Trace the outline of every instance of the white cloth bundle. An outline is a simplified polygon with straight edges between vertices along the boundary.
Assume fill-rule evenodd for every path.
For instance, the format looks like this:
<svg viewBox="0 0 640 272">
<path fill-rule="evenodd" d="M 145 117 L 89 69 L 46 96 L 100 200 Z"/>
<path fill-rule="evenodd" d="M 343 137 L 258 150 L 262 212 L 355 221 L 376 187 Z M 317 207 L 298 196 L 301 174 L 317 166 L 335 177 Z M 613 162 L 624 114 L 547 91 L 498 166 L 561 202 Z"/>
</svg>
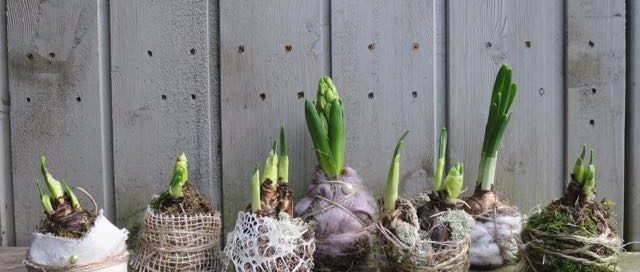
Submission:
<svg viewBox="0 0 640 272">
<path fill-rule="evenodd" d="M 484 219 L 476 218 L 476 222 L 471 234 L 472 242 L 470 253 L 470 261 L 472 265 L 484 267 L 494 267 L 512 263 L 516 261 L 520 242 L 519 238 L 522 227 L 522 218 L 521 214 L 517 212 L 509 213 L 499 213 L 494 215 L 492 210 L 489 214 L 483 215 Z"/>
<path fill-rule="evenodd" d="M 25 263 L 30 271 L 70 271 L 123 272 L 127 272 L 127 267 L 128 255 L 126 243 L 128 232 L 126 229 L 119 229 L 114 225 L 103 215 L 103 211 L 100 210 L 92 228 L 81 239 L 74 239 L 55 236 L 51 234 L 33 233 L 33 240 L 26 257 Z M 76 259 L 75 264 L 72 264 L 72 259 Z"/>
</svg>

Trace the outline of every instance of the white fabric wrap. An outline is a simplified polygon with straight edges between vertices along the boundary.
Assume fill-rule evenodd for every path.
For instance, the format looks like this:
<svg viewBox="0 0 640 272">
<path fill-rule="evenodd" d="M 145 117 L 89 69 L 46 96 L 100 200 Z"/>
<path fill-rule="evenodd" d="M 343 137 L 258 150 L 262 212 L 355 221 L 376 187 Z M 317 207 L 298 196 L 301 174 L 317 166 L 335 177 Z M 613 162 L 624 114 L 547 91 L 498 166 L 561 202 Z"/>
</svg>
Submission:
<svg viewBox="0 0 640 272">
<path fill-rule="evenodd" d="M 473 266 L 481 266 L 494 267 L 512 263 L 516 261 L 518 252 L 519 238 L 522 227 L 522 217 L 520 212 L 512 215 L 504 214 L 500 215 L 496 215 L 495 220 L 490 220 L 486 221 L 476 220 L 474 227 L 471 234 L 472 244 L 470 251 L 470 261 Z"/>
<path fill-rule="evenodd" d="M 313 267 L 313 254 L 315 250 L 314 237 L 305 241 L 302 237 L 309 229 L 308 225 L 298 218 L 290 220 L 287 214 L 278 220 L 270 217 L 263 217 L 252 213 L 239 211 L 234 231 L 228 235 L 228 239 L 224 251 L 226 257 L 224 267 L 227 272 L 232 264 L 236 271 L 249 272 L 267 271 L 290 272 L 310 271 Z M 266 243 L 261 245 L 260 241 Z"/>
<path fill-rule="evenodd" d="M 53 270 L 61 269 L 65 271 L 75 271 L 70 262 L 72 256 L 78 256 L 76 266 L 81 266 L 88 265 L 108 259 L 127 255 L 126 244 L 129 232 L 125 229 L 120 229 L 115 226 L 103 215 L 103 211 L 100 210 L 92 228 L 86 233 L 84 237 L 77 239 L 58 237 L 51 234 L 33 233 L 33 240 L 27 254 L 25 262 L 30 271 L 42 271 L 41 265 L 47 267 L 57 267 Z M 126 257 L 121 261 L 115 261 L 113 266 L 103 268 L 86 270 L 86 271 L 109 272 L 127 272 L 127 259 Z"/>
</svg>

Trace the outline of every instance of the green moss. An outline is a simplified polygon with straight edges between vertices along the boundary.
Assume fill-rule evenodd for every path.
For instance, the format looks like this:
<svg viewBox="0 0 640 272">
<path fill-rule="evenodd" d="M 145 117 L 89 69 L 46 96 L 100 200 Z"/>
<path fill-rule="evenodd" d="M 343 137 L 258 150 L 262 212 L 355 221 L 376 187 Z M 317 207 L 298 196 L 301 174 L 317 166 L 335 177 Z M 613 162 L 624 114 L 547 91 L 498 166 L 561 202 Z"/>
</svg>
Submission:
<svg viewBox="0 0 640 272">
<path fill-rule="evenodd" d="M 612 203 L 603 201 L 602 203 L 592 202 L 588 202 L 582 207 L 569 207 L 562 205 L 558 202 L 552 203 L 541 211 L 531 216 L 528 220 L 522 232 L 522 240 L 524 244 L 541 241 L 532 241 L 531 234 L 531 230 L 534 229 L 551 234 L 561 234 L 574 235 L 586 237 L 595 237 L 600 235 L 604 230 L 609 229 L 615 231 L 615 224 L 612 217 Z M 579 263 L 569 259 L 539 252 L 532 247 L 528 247 L 524 250 L 528 258 L 538 271 L 573 271 L 600 272 L 615 271 L 616 261 L 608 265 L 596 265 Z M 559 250 L 568 249 L 574 249 L 585 245 L 579 243 L 575 244 L 564 241 L 556 240 L 547 237 L 543 242 L 545 247 Z M 597 245 L 593 245 L 591 250 L 602 256 L 609 256 L 615 253 L 611 250 Z M 590 256 L 582 255 L 578 255 L 577 257 L 592 259 Z"/>
</svg>

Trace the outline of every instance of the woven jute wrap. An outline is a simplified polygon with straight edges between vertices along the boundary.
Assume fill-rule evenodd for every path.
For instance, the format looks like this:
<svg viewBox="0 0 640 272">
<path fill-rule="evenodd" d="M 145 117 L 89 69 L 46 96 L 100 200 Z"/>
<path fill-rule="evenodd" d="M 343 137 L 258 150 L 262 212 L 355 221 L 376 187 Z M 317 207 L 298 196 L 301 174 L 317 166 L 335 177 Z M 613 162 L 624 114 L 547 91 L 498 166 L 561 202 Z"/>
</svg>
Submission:
<svg viewBox="0 0 640 272">
<path fill-rule="evenodd" d="M 27 267 L 28 271 L 69 272 L 127 272 L 128 253 L 126 249 L 126 242 L 129 232 L 125 229 L 119 229 L 108 220 L 100 209 L 97 216 L 93 226 L 82 238 L 78 239 L 67 238 L 55 236 L 49 233 L 34 233 L 32 242 L 24 262 Z"/>
<path fill-rule="evenodd" d="M 315 248 L 314 238 L 308 225 L 300 219 L 289 219 L 287 214 L 281 214 L 279 219 L 261 216 L 254 213 L 244 212 L 239 212 L 234 231 L 230 234 L 225 247 L 225 271 L 250 272 L 311 272 L 314 266 L 313 259 Z"/>
<path fill-rule="evenodd" d="M 156 213 L 152 208 L 148 207 L 145 214 L 144 222 L 139 234 L 138 247 L 130 263 L 133 269 L 140 271 L 219 271 L 219 239 L 221 224 L 219 213 L 212 214 L 184 215 L 173 215 Z"/>
</svg>

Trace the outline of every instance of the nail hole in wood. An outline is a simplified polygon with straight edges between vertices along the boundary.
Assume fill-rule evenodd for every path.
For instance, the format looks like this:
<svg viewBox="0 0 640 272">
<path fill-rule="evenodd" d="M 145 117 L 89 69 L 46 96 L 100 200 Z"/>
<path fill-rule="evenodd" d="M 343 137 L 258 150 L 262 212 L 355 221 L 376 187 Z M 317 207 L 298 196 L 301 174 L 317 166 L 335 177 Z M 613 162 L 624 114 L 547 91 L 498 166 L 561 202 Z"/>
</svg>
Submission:
<svg viewBox="0 0 640 272">
<path fill-rule="evenodd" d="M 148 50 L 147 53 L 150 58 L 151 56 L 152 58 L 153 54 L 151 50 Z"/>
<path fill-rule="evenodd" d="M 239 45 L 238 50 L 239 53 L 243 53 L 245 52 L 245 48 L 244 45 Z"/>
<path fill-rule="evenodd" d="M 266 94 L 264 93 L 260 93 L 260 95 L 259 95 L 262 101 L 263 99 L 263 102 L 266 98 Z"/>
<path fill-rule="evenodd" d="M 28 97 L 27 96 L 26 100 L 29 104 L 31 101 L 32 100 Z"/>
<path fill-rule="evenodd" d="M 539 95 L 542 96 L 545 94 L 545 89 L 543 88 L 539 88 L 538 92 L 539 90 Z"/>
<path fill-rule="evenodd" d="M 76 101 L 79 102 L 81 102 L 81 97 L 77 96 L 79 97 L 76 97 Z"/>
<path fill-rule="evenodd" d="M 525 45 L 527 48 L 531 48 L 531 42 L 529 41 L 525 41 Z"/>
<path fill-rule="evenodd" d="M 594 119 L 590 119 L 590 120 L 589 122 L 592 127 L 593 125 L 594 127 L 595 123 Z"/>
<path fill-rule="evenodd" d="M 26 56 L 28 60 L 33 60 L 34 57 L 32 53 L 28 53 Z"/>
<path fill-rule="evenodd" d="M 374 98 L 374 94 L 375 93 L 372 92 L 368 93 L 368 97 L 369 99 L 373 99 Z"/>
<path fill-rule="evenodd" d="M 304 92 L 302 91 L 298 92 L 297 95 L 298 99 L 300 99 L 304 98 Z"/>
<path fill-rule="evenodd" d="M 592 90 L 591 88 L 592 94 L 596 94 L 597 91 L 596 88 L 592 88 Z"/>
<path fill-rule="evenodd" d="M 54 59 L 55 57 L 55 53 L 51 52 L 48 54 L 49 58 Z"/>
<path fill-rule="evenodd" d="M 196 95 L 195 94 L 191 94 L 191 98 L 192 100 L 196 100 Z"/>
<path fill-rule="evenodd" d="M 162 94 L 161 97 L 162 100 L 166 100 L 167 98 L 168 97 L 164 94 Z"/>
<path fill-rule="evenodd" d="M 372 43 L 368 45 L 368 49 L 371 51 L 373 51 L 375 49 L 375 45 L 376 44 Z"/>
<path fill-rule="evenodd" d="M 412 93 L 412 97 L 415 98 L 417 98 L 418 94 L 417 91 L 413 91 Z"/>
<path fill-rule="evenodd" d="M 290 52 L 292 51 L 292 45 L 286 45 L 285 47 L 285 51 Z"/>
<path fill-rule="evenodd" d="M 594 47 L 594 42 L 590 40 L 588 42 L 589 47 L 593 47 L 592 48 Z"/>
<path fill-rule="evenodd" d="M 191 55 L 195 55 L 196 51 L 196 49 L 195 48 L 191 48 L 189 52 L 190 52 Z"/>
<path fill-rule="evenodd" d="M 420 47 L 419 43 L 416 42 L 415 44 L 414 42 L 412 46 L 413 50 L 415 50 L 419 49 L 419 45 Z"/>
<path fill-rule="evenodd" d="M 492 47 L 492 43 L 490 42 L 486 42 L 485 46 L 487 47 L 485 48 L 491 48 Z"/>
</svg>

